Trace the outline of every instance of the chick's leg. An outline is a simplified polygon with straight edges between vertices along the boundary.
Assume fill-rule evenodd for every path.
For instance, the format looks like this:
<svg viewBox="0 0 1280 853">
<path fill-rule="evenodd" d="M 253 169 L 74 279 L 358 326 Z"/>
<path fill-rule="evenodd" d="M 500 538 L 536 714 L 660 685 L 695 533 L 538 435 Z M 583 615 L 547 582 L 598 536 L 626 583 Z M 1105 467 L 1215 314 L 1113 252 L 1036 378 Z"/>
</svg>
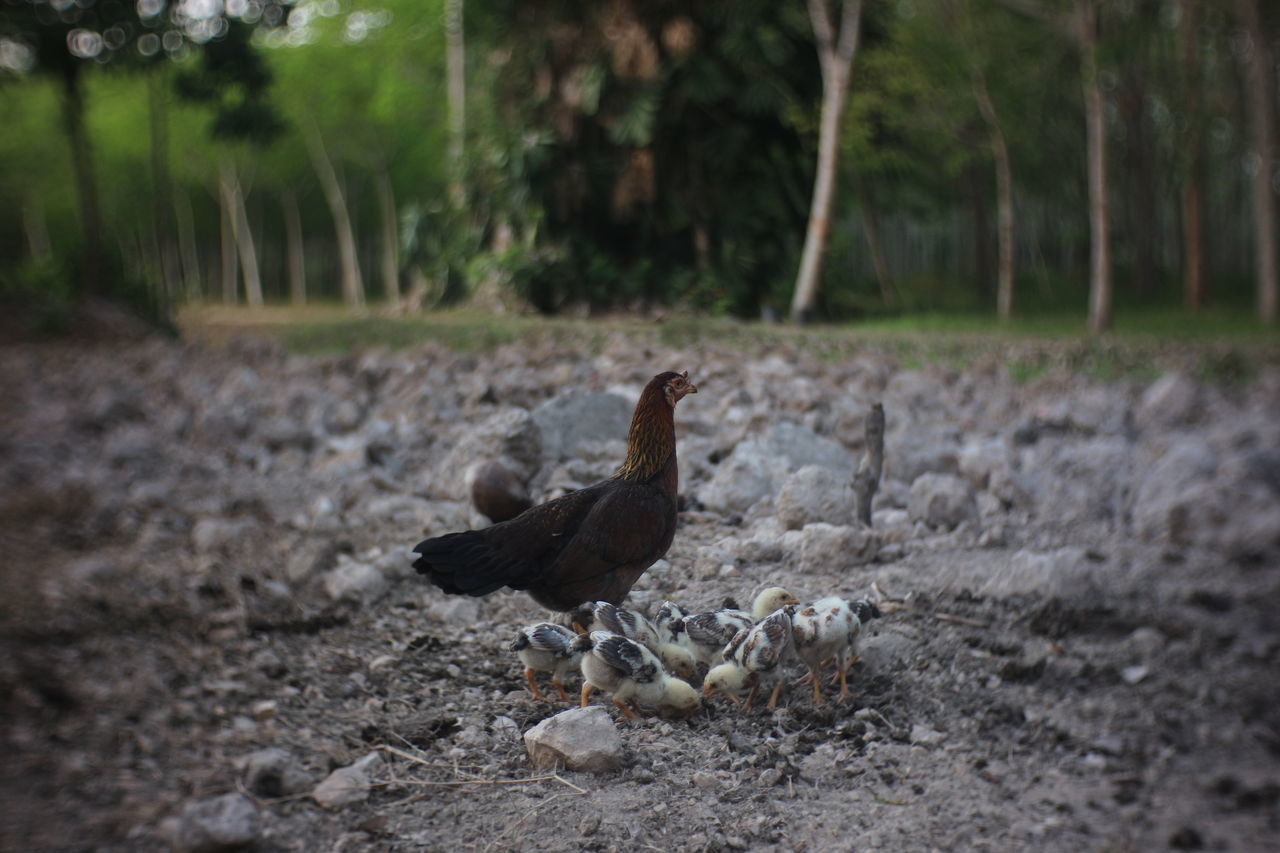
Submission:
<svg viewBox="0 0 1280 853">
<path fill-rule="evenodd" d="M 542 700 L 543 698 L 540 693 L 536 684 L 535 677 L 533 668 L 525 667 L 524 674 L 528 687 L 533 699 L 538 700 Z"/>
<path fill-rule="evenodd" d="M 590 694 L 594 688 L 589 682 L 584 682 L 580 696 L 580 707 L 586 707 L 588 704 Z"/>
<path fill-rule="evenodd" d="M 770 698 L 766 706 L 767 710 L 771 711 L 776 708 L 777 702 L 782 686 L 782 682 L 778 681 L 774 686 L 771 692 Z"/>
<path fill-rule="evenodd" d="M 559 694 L 561 701 L 567 702 L 571 702 L 571 699 L 564 689 L 560 676 L 558 674 L 553 677 L 552 682 Z"/>
<path fill-rule="evenodd" d="M 613 699 L 613 703 L 628 719 L 639 719 L 639 715 L 630 709 L 627 704 L 619 700 L 615 697 Z"/>
<path fill-rule="evenodd" d="M 820 687 L 820 669 L 811 671 L 812 678 L 811 678 L 813 689 L 813 703 L 815 706 L 823 703 L 823 698 Z M 782 685 L 779 682 L 779 687 Z"/>
</svg>

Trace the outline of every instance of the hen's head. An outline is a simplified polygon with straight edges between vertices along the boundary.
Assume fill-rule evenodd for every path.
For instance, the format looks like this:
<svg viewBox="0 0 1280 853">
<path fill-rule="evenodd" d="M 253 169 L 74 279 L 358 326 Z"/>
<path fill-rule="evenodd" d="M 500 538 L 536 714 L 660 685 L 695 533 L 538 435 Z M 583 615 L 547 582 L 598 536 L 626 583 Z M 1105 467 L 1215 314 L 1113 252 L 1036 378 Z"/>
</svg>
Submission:
<svg viewBox="0 0 1280 853">
<path fill-rule="evenodd" d="M 697 388 L 688 378 L 687 370 L 680 373 L 672 372 L 666 372 L 654 377 L 650 384 L 650 388 L 656 386 L 661 389 L 664 399 L 673 409 L 677 402 L 686 395 L 692 393 L 697 393 Z"/>
</svg>

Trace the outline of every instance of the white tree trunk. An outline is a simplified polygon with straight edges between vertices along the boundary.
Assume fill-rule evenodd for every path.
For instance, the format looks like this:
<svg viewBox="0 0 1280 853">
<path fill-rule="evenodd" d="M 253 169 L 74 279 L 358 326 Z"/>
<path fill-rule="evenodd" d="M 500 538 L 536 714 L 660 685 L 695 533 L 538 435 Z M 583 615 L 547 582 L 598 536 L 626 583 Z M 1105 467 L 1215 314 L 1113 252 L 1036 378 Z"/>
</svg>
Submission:
<svg viewBox="0 0 1280 853">
<path fill-rule="evenodd" d="M 464 6 L 464 0 L 445 0 L 445 13 L 447 94 L 450 141 L 449 145 L 450 195 L 455 206 L 460 207 L 466 202 L 463 181 L 463 161 L 465 149 L 466 121 L 465 109 L 466 105 Z"/>
<path fill-rule="evenodd" d="M 806 322 L 810 317 L 814 307 L 830 230 L 830 218 L 834 200 L 840 128 L 848 92 L 850 71 L 857 47 L 862 0 L 844 0 L 839 37 L 835 35 L 827 0 L 809 0 L 810 19 L 814 29 L 823 77 L 823 100 L 821 110 L 818 159 L 809 220 L 790 312 L 793 322 Z"/>
<path fill-rule="evenodd" d="M 226 209 L 230 218 L 231 232 L 239 258 L 245 289 L 246 301 L 251 308 L 262 308 L 263 298 L 255 244 L 245 208 L 243 190 L 234 166 L 228 157 L 221 161 L 220 181 Z"/>
<path fill-rule="evenodd" d="M 1252 193 L 1255 240 L 1254 264 L 1258 316 L 1264 323 L 1273 324 L 1277 318 L 1277 263 L 1276 212 L 1272 186 L 1274 166 L 1271 154 L 1274 135 L 1272 102 L 1267 79 L 1273 74 L 1267 38 L 1260 17 L 1257 0 L 1237 0 L 1238 13 L 1250 37 L 1250 51 L 1246 69 L 1250 148 L 1256 164 L 1256 170 L 1252 178 Z"/>
<path fill-rule="evenodd" d="M 344 192 L 332 163 L 324 147 L 322 138 L 314 124 L 308 124 L 305 129 L 305 136 L 312 160 L 334 222 L 341 264 L 341 286 L 345 305 L 355 308 L 363 308 L 365 301 L 363 281 L 359 267 L 355 241 Z"/>
</svg>

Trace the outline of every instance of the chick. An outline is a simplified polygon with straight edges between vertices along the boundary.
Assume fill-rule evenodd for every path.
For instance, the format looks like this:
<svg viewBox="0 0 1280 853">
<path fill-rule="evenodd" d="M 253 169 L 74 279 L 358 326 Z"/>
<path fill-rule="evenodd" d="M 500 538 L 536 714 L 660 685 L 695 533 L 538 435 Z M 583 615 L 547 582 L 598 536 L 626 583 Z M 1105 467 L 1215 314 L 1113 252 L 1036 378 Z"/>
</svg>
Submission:
<svg viewBox="0 0 1280 853">
<path fill-rule="evenodd" d="M 797 653 L 809 669 L 814 692 L 814 704 L 821 704 L 820 671 L 827 662 L 835 659 L 840 687 L 840 699 L 848 698 L 847 669 L 857 658 L 856 650 L 864 622 L 882 615 L 875 604 L 867 600 L 849 601 L 834 596 L 824 598 L 803 609 L 796 611 L 792 618 L 794 643 Z"/>
<path fill-rule="evenodd" d="M 571 649 L 577 635 L 569 629 L 559 625 L 544 622 L 520 628 L 509 648 L 515 652 L 525 668 L 524 673 L 530 692 L 535 700 L 542 699 L 535 680 L 535 671 L 552 672 L 552 682 L 562 701 L 572 701 L 564 689 L 562 680 L 565 674 L 579 668 L 582 653 Z"/>
<path fill-rule="evenodd" d="M 582 653 L 581 670 L 585 681 L 581 693 L 581 705 L 586 707 L 592 689 L 597 689 L 611 693 L 613 703 L 629 718 L 638 718 L 642 708 L 690 716 L 701 704 L 697 692 L 685 682 L 669 675 L 656 655 L 640 643 L 607 631 L 592 631 L 573 640 L 573 648 Z"/>
<path fill-rule="evenodd" d="M 687 615 L 679 622 L 685 638 L 685 644 L 696 660 L 710 667 L 725 661 L 723 653 L 726 646 L 739 631 L 752 627 L 755 623 L 782 607 L 799 604 L 798 599 L 786 589 L 779 587 L 769 587 L 758 594 L 754 599 L 751 614 L 734 608 Z"/>
<path fill-rule="evenodd" d="M 665 667 L 679 678 L 690 679 L 696 675 L 695 661 L 689 651 L 678 644 L 666 641 L 664 632 L 640 612 L 618 607 L 606 601 L 597 601 L 592 607 L 592 628 L 614 633 L 640 643 L 660 657 Z"/>
<path fill-rule="evenodd" d="M 794 656 L 791 619 L 794 604 L 775 611 L 750 628 L 739 631 L 724 649 L 725 662 L 714 667 L 708 672 L 703 685 L 704 698 L 723 693 L 732 698 L 744 691 L 749 691 L 744 710 L 750 710 L 759 688 L 766 685 L 771 687 L 770 698 L 766 706 L 769 711 L 775 709 L 782 682 L 785 662 Z"/>
</svg>

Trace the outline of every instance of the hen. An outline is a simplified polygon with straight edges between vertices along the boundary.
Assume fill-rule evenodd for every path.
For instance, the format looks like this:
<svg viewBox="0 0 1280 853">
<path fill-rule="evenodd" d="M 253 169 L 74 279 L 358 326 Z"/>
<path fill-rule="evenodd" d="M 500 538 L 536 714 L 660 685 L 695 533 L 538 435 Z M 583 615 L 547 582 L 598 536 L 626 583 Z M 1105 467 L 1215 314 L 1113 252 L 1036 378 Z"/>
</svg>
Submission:
<svg viewBox="0 0 1280 853">
<path fill-rule="evenodd" d="M 633 412 L 625 461 L 609 479 L 531 508 L 514 518 L 481 530 L 464 531 L 424 540 L 413 549 L 419 556 L 413 568 L 447 593 L 483 596 L 503 587 L 527 591 L 536 602 L 555 611 L 567 611 L 584 602 L 601 600 L 619 604 L 643 572 L 666 553 L 673 539 L 676 525 L 678 480 L 674 420 L 675 405 L 686 395 L 698 391 L 685 373 L 660 373 L 646 385 Z"/>
</svg>

